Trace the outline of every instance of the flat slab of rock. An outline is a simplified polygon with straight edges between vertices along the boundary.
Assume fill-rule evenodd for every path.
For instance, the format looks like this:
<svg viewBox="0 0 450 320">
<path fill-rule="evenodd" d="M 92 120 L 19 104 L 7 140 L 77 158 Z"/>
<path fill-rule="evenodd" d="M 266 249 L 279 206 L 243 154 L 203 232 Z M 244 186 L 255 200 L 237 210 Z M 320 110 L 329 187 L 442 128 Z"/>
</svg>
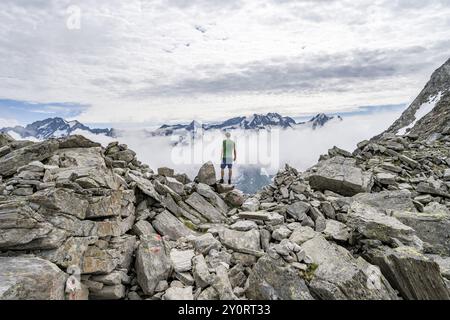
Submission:
<svg viewBox="0 0 450 320">
<path fill-rule="evenodd" d="M 54 264 L 46 260 L 34 257 L 0 257 L 0 300 L 65 300 L 65 284 L 67 275 L 63 272 Z"/>
<path fill-rule="evenodd" d="M 311 258 L 313 263 L 317 265 L 317 269 L 314 271 L 313 278 L 310 282 L 309 287 L 311 291 L 314 295 L 326 300 L 344 300 L 348 299 L 353 300 L 375 300 L 382 299 L 387 300 L 396 299 L 396 293 L 383 276 L 377 267 L 371 265 L 362 259 L 355 259 L 348 250 L 342 247 L 327 241 L 321 236 L 317 236 L 304 243 L 301 247 L 305 254 Z M 372 285 L 373 281 L 377 285 Z"/>
<path fill-rule="evenodd" d="M 219 237 L 223 245 L 233 250 L 244 253 L 250 254 L 261 255 L 260 235 L 259 231 L 254 229 L 249 231 L 238 231 L 225 228 L 219 231 Z"/>
<path fill-rule="evenodd" d="M 375 249 L 366 254 L 367 258 L 371 263 L 378 265 L 381 269 L 383 274 L 389 281 L 394 288 L 398 290 L 404 299 L 415 300 L 450 300 L 450 294 L 440 273 L 439 265 L 435 262 L 421 254 L 416 249 L 409 247 L 400 247 L 393 249 L 386 247 L 382 249 Z"/>
<path fill-rule="evenodd" d="M 366 238 L 379 240 L 385 243 L 392 243 L 394 238 L 399 240 L 406 245 L 418 245 L 418 239 L 415 230 L 408 226 L 402 223 L 397 219 L 380 212 L 380 210 L 371 206 L 357 202 L 353 202 L 350 207 L 346 224 L 355 232 Z"/>
<path fill-rule="evenodd" d="M 325 190 L 329 190 L 345 196 L 352 196 L 359 193 L 365 192 L 369 192 L 373 184 L 373 177 L 371 173 L 365 172 L 360 168 L 356 166 L 356 162 L 354 159 L 337 156 L 321 162 L 317 166 L 317 171 L 312 173 L 309 177 L 309 183 L 313 189 L 322 191 Z"/>
<path fill-rule="evenodd" d="M 160 197 L 159 195 L 150 181 L 142 177 L 137 176 L 131 173 L 127 174 L 131 180 L 136 183 L 137 187 L 145 194 L 157 201 L 160 202 Z"/>
<path fill-rule="evenodd" d="M 444 255 L 450 255 L 450 216 L 443 212 L 436 211 L 432 212 L 419 212 L 395 211 L 392 215 L 404 224 L 414 229 L 418 237 L 425 242 L 424 247 L 427 252 Z"/>
<path fill-rule="evenodd" d="M 384 191 L 376 193 L 363 193 L 355 195 L 351 199 L 355 201 L 369 205 L 383 210 L 387 209 L 391 210 L 404 211 L 408 211 L 413 212 L 417 211 L 415 206 L 411 198 L 411 192 L 407 190 L 401 190 L 399 191 Z"/>
<path fill-rule="evenodd" d="M 218 210 L 223 214 L 225 214 L 229 211 L 229 207 L 228 206 L 220 196 L 209 186 L 205 184 L 201 183 L 199 183 L 196 188 L 197 192 L 198 193 L 202 196 L 209 202 Z"/>
<path fill-rule="evenodd" d="M 288 214 L 292 217 L 298 221 L 303 221 L 307 216 L 307 214 L 311 208 L 311 205 L 305 202 L 299 201 L 297 201 L 286 208 Z"/>
<path fill-rule="evenodd" d="M 170 237 L 172 240 L 176 240 L 182 237 L 186 237 L 186 236 L 195 234 L 195 233 L 169 212 L 166 210 L 156 216 L 152 222 L 152 224 L 156 231 L 161 235 Z"/>
<path fill-rule="evenodd" d="M 175 271 L 178 272 L 186 272 L 191 270 L 192 268 L 192 259 L 194 256 L 194 250 L 184 250 L 172 249 L 170 253 L 170 258 Z"/>
<path fill-rule="evenodd" d="M 188 204 L 211 222 L 222 222 L 226 220 L 226 217 L 217 209 L 198 193 L 194 191 L 185 202 Z"/>
</svg>

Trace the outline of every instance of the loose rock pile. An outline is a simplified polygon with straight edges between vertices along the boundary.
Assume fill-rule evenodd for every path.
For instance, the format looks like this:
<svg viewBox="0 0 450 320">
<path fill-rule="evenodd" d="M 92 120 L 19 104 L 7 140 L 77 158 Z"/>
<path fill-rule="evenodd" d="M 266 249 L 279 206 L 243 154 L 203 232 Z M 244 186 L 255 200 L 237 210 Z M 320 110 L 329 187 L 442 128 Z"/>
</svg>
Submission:
<svg viewBox="0 0 450 320">
<path fill-rule="evenodd" d="M 277 174 L 272 184 L 251 197 L 230 186 L 218 184 L 213 163 L 205 163 L 194 181 L 170 168 L 159 168 L 156 173 L 138 161 L 135 154 L 124 145 L 112 143 L 106 149 L 80 136 L 49 140 L 41 143 L 19 142 L 2 133 L 0 142 L 0 299 L 198 299 L 450 299 L 450 139 L 445 134 L 433 141 L 420 141 L 415 137 L 387 136 L 375 142 L 363 141 L 353 154 L 333 147 L 314 168 L 302 173 L 288 166 Z"/>
</svg>

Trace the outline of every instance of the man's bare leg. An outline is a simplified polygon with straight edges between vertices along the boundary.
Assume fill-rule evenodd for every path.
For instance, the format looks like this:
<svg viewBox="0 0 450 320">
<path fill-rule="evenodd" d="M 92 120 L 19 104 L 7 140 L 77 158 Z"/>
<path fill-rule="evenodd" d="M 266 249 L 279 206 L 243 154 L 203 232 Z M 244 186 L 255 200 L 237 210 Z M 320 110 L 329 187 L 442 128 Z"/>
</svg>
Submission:
<svg viewBox="0 0 450 320">
<path fill-rule="evenodd" d="M 221 178 L 220 183 L 223 183 L 224 175 L 224 169 L 221 169 Z"/>
<path fill-rule="evenodd" d="M 232 170 L 233 169 L 229 168 L 229 184 L 231 184 L 232 174 Z"/>
</svg>

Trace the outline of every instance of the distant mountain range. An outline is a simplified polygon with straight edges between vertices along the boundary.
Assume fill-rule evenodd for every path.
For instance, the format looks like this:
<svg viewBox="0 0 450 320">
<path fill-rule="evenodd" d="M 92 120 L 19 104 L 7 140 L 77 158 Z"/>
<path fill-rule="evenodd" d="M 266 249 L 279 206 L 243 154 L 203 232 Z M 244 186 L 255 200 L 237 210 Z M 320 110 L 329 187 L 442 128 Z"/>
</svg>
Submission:
<svg viewBox="0 0 450 320">
<path fill-rule="evenodd" d="M 16 137 L 24 139 L 29 138 L 33 138 L 41 140 L 52 138 L 57 138 L 71 135 L 75 133 L 82 134 L 83 132 L 87 132 L 98 135 L 104 135 L 110 137 L 116 137 L 115 129 L 92 129 L 75 120 L 71 121 L 67 121 L 61 118 L 57 117 L 55 118 L 49 118 L 41 121 L 37 121 L 24 127 L 23 126 L 9 127 L 0 129 L 0 132 L 4 132 Z"/>
<path fill-rule="evenodd" d="M 200 129 L 206 130 L 221 130 L 226 131 L 239 129 L 250 130 L 260 130 L 276 128 L 286 129 L 289 128 L 295 128 L 301 126 L 310 126 L 313 130 L 323 126 L 327 123 L 333 120 L 343 121 L 342 117 L 338 116 L 328 116 L 325 114 L 321 113 L 315 116 L 307 122 L 301 122 L 297 123 L 293 118 L 282 116 L 277 113 L 269 113 L 265 115 L 261 114 L 256 114 L 246 117 L 235 117 L 222 122 L 209 124 L 202 124 L 196 121 L 186 124 L 164 125 L 151 133 L 155 135 L 169 136 L 173 134 L 180 134 L 184 132 L 194 132 Z"/>
<path fill-rule="evenodd" d="M 221 122 L 206 124 L 201 124 L 196 121 L 186 124 L 164 125 L 148 134 L 151 136 L 166 136 L 196 132 L 201 129 L 206 130 L 217 130 L 228 131 L 240 129 L 243 130 L 265 130 L 275 128 L 285 129 L 306 126 L 315 129 L 322 127 L 329 122 L 333 120 L 343 121 L 340 116 L 328 116 L 322 113 L 315 116 L 307 122 L 296 122 L 293 118 L 282 116 L 277 113 L 269 113 L 265 115 L 261 114 L 256 114 L 246 117 L 245 116 L 232 118 Z M 87 133 L 115 138 L 120 136 L 120 132 L 114 129 L 105 129 L 91 128 L 83 124 L 76 120 L 69 121 L 56 117 L 34 122 L 24 127 L 20 126 L 1 128 L 0 132 L 8 133 L 18 139 L 33 139 L 43 140 L 51 138 L 57 138 L 77 134 Z"/>
</svg>

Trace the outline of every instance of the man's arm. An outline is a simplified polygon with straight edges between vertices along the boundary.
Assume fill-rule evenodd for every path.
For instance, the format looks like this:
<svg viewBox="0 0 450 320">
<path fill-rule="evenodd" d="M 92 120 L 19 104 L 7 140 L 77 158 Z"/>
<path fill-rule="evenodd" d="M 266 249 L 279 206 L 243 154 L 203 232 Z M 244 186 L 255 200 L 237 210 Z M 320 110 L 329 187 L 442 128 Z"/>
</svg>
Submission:
<svg viewBox="0 0 450 320">
<path fill-rule="evenodd" d="M 234 144 L 234 145 L 234 160 L 235 162 L 237 157 L 236 144 Z"/>
</svg>

